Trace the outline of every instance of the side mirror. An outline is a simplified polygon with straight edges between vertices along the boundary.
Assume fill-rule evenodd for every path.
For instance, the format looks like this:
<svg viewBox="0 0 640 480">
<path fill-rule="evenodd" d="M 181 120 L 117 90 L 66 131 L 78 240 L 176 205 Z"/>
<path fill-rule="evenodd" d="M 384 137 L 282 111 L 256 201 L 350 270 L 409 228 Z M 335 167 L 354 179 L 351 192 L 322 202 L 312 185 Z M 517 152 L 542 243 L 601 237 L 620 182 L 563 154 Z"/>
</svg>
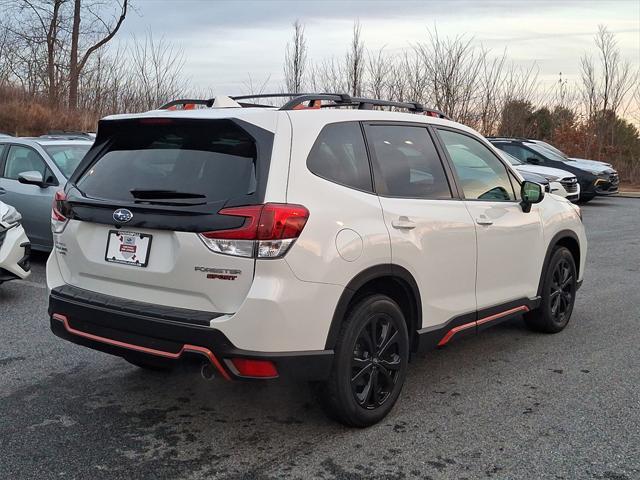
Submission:
<svg viewBox="0 0 640 480">
<path fill-rule="evenodd" d="M 26 184 L 36 185 L 42 188 L 46 186 L 43 180 L 43 177 L 41 173 L 36 171 L 26 171 L 28 172 L 23 172 L 18 175 L 18 179 L 19 183 Z"/>
<path fill-rule="evenodd" d="M 521 205 L 524 213 L 528 213 L 531 209 L 531 205 L 538 203 L 542 201 L 544 197 L 544 193 L 543 189 L 541 185 L 537 183 L 528 181 L 524 181 L 521 186 L 521 196 L 522 200 Z"/>
<path fill-rule="evenodd" d="M 534 164 L 539 164 L 541 163 L 540 159 L 539 159 L 535 157 L 528 157 L 526 160 L 527 163 Z"/>
</svg>

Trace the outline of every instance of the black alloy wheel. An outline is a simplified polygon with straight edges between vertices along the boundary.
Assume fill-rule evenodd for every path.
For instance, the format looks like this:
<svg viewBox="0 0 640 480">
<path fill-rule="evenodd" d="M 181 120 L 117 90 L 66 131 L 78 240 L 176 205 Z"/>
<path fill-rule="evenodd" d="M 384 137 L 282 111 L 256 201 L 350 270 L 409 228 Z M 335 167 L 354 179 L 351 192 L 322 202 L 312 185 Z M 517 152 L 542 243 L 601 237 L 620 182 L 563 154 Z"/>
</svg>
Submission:
<svg viewBox="0 0 640 480">
<path fill-rule="evenodd" d="M 575 282 L 573 270 L 566 259 L 562 258 L 555 266 L 553 271 L 549 297 L 550 301 L 551 315 L 557 324 L 566 323 L 567 318 L 571 313 L 575 291 Z"/>
<path fill-rule="evenodd" d="M 353 394 L 358 404 L 367 409 L 374 409 L 380 407 L 387 401 L 397 382 L 402 362 L 400 354 L 401 349 L 400 340 L 401 334 L 387 314 L 378 314 L 371 317 L 368 322 L 362 329 L 356 341 L 352 359 L 352 370 L 351 385 Z"/>
<path fill-rule="evenodd" d="M 342 324 L 336 345 L 332 370 L 328 380 L 315 385 L 315 390 L 324 409 L 330 417 L 348 426 L 363 427 L 372 425 L 383 419 L 392 409 L 399 396 L 406 376 L 409 353 L 409 338 L 407 326 L 402 310 L 394 300 L 384 294 L 373 294 L 361 299 L 350 308 Z"/>
<path fill-rule="evenodd" d="M 574 258 L 570 251 L 564 247 L 557 247 L 553 252 L 543 278 L 542 292 L 540 305 L 537 309 L 527 313 L 524 316 L 525 321 L 530 328 L 537 331 L 548 333 L 557 333 L 563 330 L 568 323 L 572 314 L 575 301 L 577 286 L 577 270 Z"/>
</svg>

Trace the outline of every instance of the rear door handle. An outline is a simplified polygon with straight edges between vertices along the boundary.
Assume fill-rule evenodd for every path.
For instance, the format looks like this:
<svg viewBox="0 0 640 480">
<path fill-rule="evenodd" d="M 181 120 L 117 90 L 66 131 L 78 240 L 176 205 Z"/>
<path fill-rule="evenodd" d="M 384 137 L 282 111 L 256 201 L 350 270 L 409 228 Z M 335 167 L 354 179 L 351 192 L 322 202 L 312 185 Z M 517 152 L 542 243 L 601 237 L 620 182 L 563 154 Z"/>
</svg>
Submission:
<svg viewBox="0 0 640 480">
<path fill-rule="evenodd" d="M 397 229 L 410 230 L 415 228 L 416 224 L 410 220 L 409 219 L 409 218 L 405 216 L 401 216 L 397 219 L 392 221 L 392 226 Z"/>
<path fill-rule="evenodd" d="M 487 226 L 493 225 L 493 221 L 486 217 L 482 216 L 483 217 L 476 218 L 476 220 L 477 224 Z"/>
</svg>

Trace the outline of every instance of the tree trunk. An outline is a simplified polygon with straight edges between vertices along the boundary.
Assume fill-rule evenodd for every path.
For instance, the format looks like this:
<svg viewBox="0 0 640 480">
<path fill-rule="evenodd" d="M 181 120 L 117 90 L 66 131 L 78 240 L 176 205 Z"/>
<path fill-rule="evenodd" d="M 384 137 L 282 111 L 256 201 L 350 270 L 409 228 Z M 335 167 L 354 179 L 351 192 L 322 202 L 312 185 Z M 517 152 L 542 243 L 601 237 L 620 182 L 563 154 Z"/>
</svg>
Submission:
<svg viewBox="0 0 640 480">
<path fill-rule="evenodd" d="M 70 63 L 69 84 L 69 109 L 76 109 L 78 102 L 78 91 L 80 71 L 78 67 L 78 50 L 80 26 L 81 14 L 81 0 L 74 0 L 74 8 L 73 23 L 71 41 Z"/>
<path fill-rule="evenodd" d="M 56 106 L 58 103 L 58 88 L 56 76 L 56 67 L 55 63 L 56 57 L 56 47 L 58 31 L 59 11 L 62 4 L 62 0 L 55 0 L 51 20 L 47 34 L 46 40 L 47 46 L 47 66 L 48 88 L 48 99 L 51 106 Z"/>
</svg>

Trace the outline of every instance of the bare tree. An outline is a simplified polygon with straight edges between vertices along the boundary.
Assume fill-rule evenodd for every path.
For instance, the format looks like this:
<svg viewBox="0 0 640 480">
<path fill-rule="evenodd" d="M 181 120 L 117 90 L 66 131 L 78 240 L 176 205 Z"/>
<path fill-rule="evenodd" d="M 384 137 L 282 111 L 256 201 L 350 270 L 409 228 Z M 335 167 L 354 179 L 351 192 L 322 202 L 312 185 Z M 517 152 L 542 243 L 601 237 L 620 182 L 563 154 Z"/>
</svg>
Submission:
<svg viewBox="0 0 640 480">
<path fill-rule="evenodd" d="M 626 110 L 632 89 L 636 84 L 637 76 L 632 69 L 630 63 L 622 58 L 614 34 L 601 24 L 594 40 L 598 56 L 597 64 L 593 57 L 585 54 L 581 59 L 581 69 L 582 95 L 588 120 L 591 124 L 595 134 L 592 138 L 595 144 L 586 145 L 588 152 L 593 147 L 598 158 L 602 156 L 605 145 L 613 143 L 614 127 L 613 121 L 622 110 Z"/>
<path fill-rule="evenodd" d="M 250 74 L 248 74 L 248 77 L 243 84 L 245 93 L 252 95 L 258 95 L 264 93 L 271 79 L 271 75 L 267 75 L 263 82 L 257 83 Z"/>
<path fill-rule="evenodd" d="M 174 98 L 186 90 L 187 80 L 181 72 L 184 65 L 184 55 L 182 50 L 178 49 L 164 39 L 154 40 L 152 33 L 148 32 L 144 40 L 138 41 L 134 36 L 132 52 L 132 72 L 133 82 L 137 88 L 139 106 L 144 110 L 153 109 Z"/>
<path fill-rule="evenodd" d="M 103 2 L 98 0 L 92 1 L 74 0 L 73 21 L 71 36 L 71 45 L 69 67 L 69 107 L 73 109 L 77 108 L 78 98 L 78 88 L 82 71 L 93 54 L 113 39 L 126 18 L 128 6 L 128 0 L 117 0 L 119 15 L 110 22 L 104 20 Z M 89 19 L 87 29 L 81 29 L 83 14 Z M 88 42 L 88 46 L 81 53 L 81 43 Z"/>
<path fill-rule="evenodd" d="M 364 45 L 361 36 L 361 28 L 359 22 L 355 21 L 353 27 L 353 33 L 350 48 L 345 57 L 345 69 L 349 91 L 354 96 L 361 96 L 363 88 L 365 63 L 364 54 Z"/>
<path fill-rule="evenodd" d="M 304 27 L 298 19 L 293 23 L 294 31 L 292 44 L 287 43 L 285 54 L 284 72 L 286 88 L 288 92 L 294 93 L 298 93 L 302 92 L 307 64 L 307 50 L 306 41 L 304 33 Z"/>
<path fill-rule="evenodd" d="M 472 120 L 472 112 L 478 91 L 478 79 L 483 67 L 485 56 L 477 51 L 470 38 L 459 36 L 452 38 L 440 38 L 437 29 L 428 32 L 428 41 L 418 43 L 414 48 L 417 54 L 421 56 L 428 84 L 435 107 L 441 110 L 446 114 L 463 122 Z"/>
<path fill-rule="evenodd" d="M 389 76 L 392 69 L 392 63 L 384 51 L 386 47 L 382 47 L 375 53 L 368 52 L 368 54 L 365 73 L 369 80 L 367 90 L 368 94 L 375 98 L 383 98 L 386 94 L 389 85 Z"/>
</svg>

